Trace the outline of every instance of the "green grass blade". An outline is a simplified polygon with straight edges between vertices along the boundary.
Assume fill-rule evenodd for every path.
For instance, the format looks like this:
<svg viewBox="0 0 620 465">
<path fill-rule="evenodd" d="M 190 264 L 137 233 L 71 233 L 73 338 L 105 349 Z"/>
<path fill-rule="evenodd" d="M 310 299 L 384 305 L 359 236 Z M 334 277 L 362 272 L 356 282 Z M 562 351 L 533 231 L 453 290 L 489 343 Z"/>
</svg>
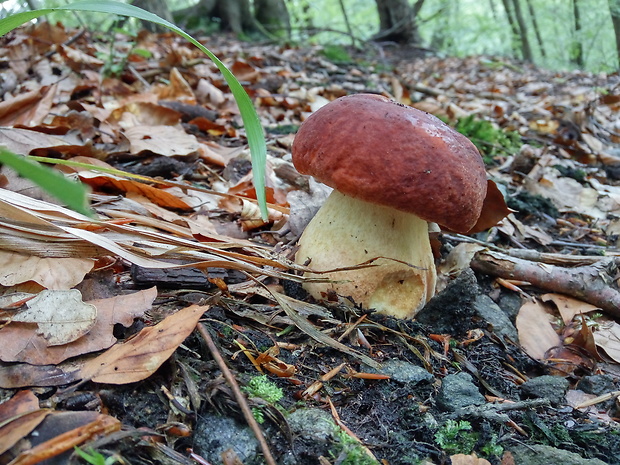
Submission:
<svg viewBox="0 0 620 465">
<path fill-rule="evenodd" d="M 88 216 L 94 217 L 92 210 L 88 207 L 87 188 L 81 183 L 69 180 L 59 172 L 46 167 L 38 163 L 28 160 L 24 157 L 13 153 L 3 147 L 0 147 L 0 164 L 5 165 L 11 168 L 20 175 L 26 177 L 34 182 L 40 187 L 52 195 L 73 210 Z"/>
<path fill-rule="evenodd" d="M 134 6 L 109 0 L 87 0 L 55 8 L 43 9 L 19 13 L 0 20 L 0 36 L 33 19 L 52 12 L 63 10 L 98 12 L 132 17 L 158 24 L 173 31 L 197 47 L 213 61 L 220 71 L 228 84 L 240 110 L 242 120 L 244 124 L 252 158 L 253 178 L 258 202 L 263 220 L 267 219 L 268 215 L 266 202 L 265 189 L 266 144 L 263 130 L 258 115 L 250 98 L 232 72 L 220 61 L 218 57 L 187 33 L 175 25 L 154 14 Z"/>
</svg>

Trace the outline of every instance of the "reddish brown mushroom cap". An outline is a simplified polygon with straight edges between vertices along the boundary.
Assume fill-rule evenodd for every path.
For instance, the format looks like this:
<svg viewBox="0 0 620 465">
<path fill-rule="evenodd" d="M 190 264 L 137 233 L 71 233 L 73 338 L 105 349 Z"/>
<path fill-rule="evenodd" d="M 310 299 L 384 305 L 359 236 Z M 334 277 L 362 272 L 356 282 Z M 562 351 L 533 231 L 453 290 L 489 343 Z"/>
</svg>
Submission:
<svg viewBox="0 0 620 465">
<path fill-rule="evenodd" d="M 453 231 L 466 232 L 472 228 L 480 215 L 487 188 L 485 167 L 478 150 L 468 139 L 428 113 L 397 103 L 381 96 L 369 94 L 358 94 L 340 98 L 319 109 L 304 122 L 296 135 L 292 150 L 294 164 L 300 173 L 307 174 L 349 196 L 373 203 L 387 206 L 413 214 L 429 222 L 435 222 Z"/>
</svg>

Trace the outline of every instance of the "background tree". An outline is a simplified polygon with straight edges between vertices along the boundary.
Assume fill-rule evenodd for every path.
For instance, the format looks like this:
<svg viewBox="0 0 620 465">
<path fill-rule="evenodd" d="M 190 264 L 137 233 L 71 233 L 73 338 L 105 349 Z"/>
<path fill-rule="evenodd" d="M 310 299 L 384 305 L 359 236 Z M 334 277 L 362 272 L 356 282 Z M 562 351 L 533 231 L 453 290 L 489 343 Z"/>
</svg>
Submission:
<svg viewBox="0 0 620 465">
<path fill-rule="evenodd" d="M 522 13 L 521 6 L 519 0 L 512 0 L 512 4 L 514 9 L 514 15 L 518 28 L 521 48 L 523 59 L 529 62 L 533 62 L 534 61 L 528 37 L 526 23 L 524 17 Z"/>
<path fill-rule="evenodd" d="M 609 8 L 611 16 L 614 31 L 615 35 L 616 53 L 618 62 L 620 63 L 620 0 L 609 0 Z"/>
<path fill-rule="evenodd" d="M 290 32 L 290 19 L 287 7 L 284 0 L 254 0 L 253 9 L 249 0 L 201 0 L 194 5 L 173 12 L 174 21 L 182 26 L 193 29 L 208 28 L 205 24 L 204 19 L 216 21 L 221 31 L 231 32 L 238 35 L 261 35 L 287 36 Z M 146 0 L 148 4 L 152 0 Z"/>
<path fill-rule="evenodd" d="M 571 44 L 570 57 L 571 61 L 579 67 L 583 69 L 584 65 L 583 46 L 581 40 L 581 18 L 577 0 L 572 0 L 572 4 L 574 25 L 574 36 L 572 46 Z"/>
<path fill-rule="evenodd" d="M 380 30 L 373 38 L 374 40 L 391 41 L 402 44 L 412 44 L 420 42 L 415 19 L 425 0 L 418 0 L 412 7 L 407 0 L 376 0 L 377 7 L 380 21 Z"/>
</svg>

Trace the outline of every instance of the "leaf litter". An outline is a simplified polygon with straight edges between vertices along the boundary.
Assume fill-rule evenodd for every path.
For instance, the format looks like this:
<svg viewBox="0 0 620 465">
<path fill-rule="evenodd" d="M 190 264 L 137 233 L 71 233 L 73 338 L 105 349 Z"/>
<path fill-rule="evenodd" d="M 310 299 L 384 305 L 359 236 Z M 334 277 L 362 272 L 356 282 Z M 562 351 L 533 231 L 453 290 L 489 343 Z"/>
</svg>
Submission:
<svg viewBox="0 0 620 465">
<path fill-rule="evenodd" d="M 617 430 L 618 406 L 612 402 L 620 389 L 617 270 L 620 163 L 618 76 L 553 72 L 492 57 L 453 58 L 407 57 L 404 50 L 388 47 L 378 56 L 352 51 L 352 62 L 335 64 L 322 57 L 319 46 L 301 48 L 240 43 L 228 37 L 206 39 L 244 84 L 258 108 L 268 139 L 267 180 L 270 218 L 263 222 L 257 207 L 244 128 L 232 96 L 214 65 L 177 37 L 140 33 L 135 47 L 151 51 L 152 59 L 130 53 L 119 75 L 101 75 L 107 63 L 93 51 L 102 44 L 87 32 L 70 44 L 64 27 L 41 22 L 5 37 L 0 55 L 12 80 L 2 81 L 0 144 L 15 152 L 81 163 L 58 168 L 91 186 L 95 220 L 45 200 L 20 194 L 17 177 L 5 172 L 0 191 L 2 278 L 2 303 L 0 384 L 3 388 L 0 418 L 2 460 L 44 460 L 44 449 L 70 453 L 76 441 L 109 436 L 109 448 L 134 463 L 164 463 L 145 458 L 162 452 L 182 463 L 201 454 L 218 464 L 191 434 L 212 409 L 240 420 L 238 403 L 246 403 L 269 418 L 263 427 L 276 458 L 291 452 L 299 463 L 316 463 L 336 451 L 334 440 L 290 441 L 284 413 L 309 407 L 330 413 L 341 431 L 352 433 L 376 457 L 392 465 L 415 459 L 444 463 L 449 459 L 435 438 L 448 418 L 470 422 L 479 445 L 475 453 L 453 454 L 451 463 L 512 463 L 511 446 L 522 441 L 537 442 L 552 429 L 570 439 L 572 452 L 619 464 Z M 440 233 L 438 255 L 442 292 L 436 299 L 446 316 L 421 316 L 420 321 L 401 322 L 362 312 L 344 297 L 320 306 L 309 301 L 299 286 L 301 269 L 293 264 L 294 242 L 325 194 L 293 169 L 289 152 L 296 128 L 309 114 L 336 97 L 370 90 L 443 117 L 464 130 L 482 151 L 490 176 L 514 211 L 494 228 L 495 217 L 509 213 L 494 201 L 481 232 L 467 236 Z M 230 368 L 227 381 L 244 384 L 264 370 L 285 395 L 278 405 L 234 396 L 224 381 L 225 366 L 216 367 L 193 332 L 200 318 Z M 459 371 L 471 373 L 491 410 L 511 401 L 518 407 L 502 413 L 474 409 L 452 412 L 438 407 L 444 381 Z M 520 385 L 547 373 L 568 379 L 571 385 L 560 413 L 528 400 Z M 501 321 L 470 310 L 488 295 L 517 331 L 518 341 L 499 335 Z M 79 415 L 88 415 L 25 452 L 18 443 L 55 427 L 50 415 Z M 433 380 L 401 382 L 380 372 L 395 359 L 422 369 Z M 125 431 L 164 431 L 166 444 L 144 440 L 138 452 L 131 434 L 114 439 L 121 422 Z M 34 318 L 26 313 L 49 292 L 59 300 Z M 599 442 L 586 440 L 585 425 L 596 425 Z M 67 313 L 71 299 L 91 312 Z M 129 53 L 119 41 L 117 54 Z M 87 295 L 75 301 L 77 288 Z M 255 457 L 235 457 L 252 464 Z"/>
</svg>

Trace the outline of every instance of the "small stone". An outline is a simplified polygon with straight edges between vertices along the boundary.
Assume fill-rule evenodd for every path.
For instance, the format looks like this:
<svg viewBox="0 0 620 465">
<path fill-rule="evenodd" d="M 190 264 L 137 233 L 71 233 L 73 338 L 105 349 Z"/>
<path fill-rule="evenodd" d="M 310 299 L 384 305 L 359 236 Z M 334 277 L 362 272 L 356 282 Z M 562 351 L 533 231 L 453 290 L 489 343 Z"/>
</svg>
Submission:
<svg viewBox="0 0 620 465">
<path fill-rule="evenodd" d="M 548 399 L 552 405 L 558 405 L 564 401 L 570 383 L 564 378 L 557 376 L 543 375 L 529 380 L 521 385 L 522 397 L 529 398 L 541 398 Z"/>
<path fill-rule="evenodd" d="M 515 465 L 547 465 L 551 464 L 574 465 L 605 465 L 605 463 L 598 459 L 585 459 L 575 453 L 545 445 L 535 444 L 530 444 L 526 445 L 513 445 L 509 449 L 513 456 Z"/>
<path fill-rule="evenodd" d="M 433 381 L 434 379 L 433 375 L 423 368 L 403 360 L 392 359 L 381 363 L 382 367 L 378 370 L 371 367 L 367 367 L 363 370 L 370 373 L 377 373 L 390 376 L 392 380 L 405 384 L 411 384 L 416 385 L 423 382 L 429 383 Z"/>
<path fill-rule="evenodd" d="M 300 408 L 291 413 L 286 419 L 293 435 L 298 435 L 306 439 L 323 442 L 330 440 L 337 428 L 330 414 L 322 410 L 313 408 Z"/>
<path fill-rule="evenodd" d="M 258 442 L 250 428 L 244 425 L 237 423 L 234 419 L 227 417 L 223 417 L 213 413 L 209 413 L 200 417 L 200 421 L 196 424 L 194 439 L 194 447 L 196 451 L 207 460 L 214 464 L 222 465 L 221 453 L 228 449 L 233 449 L 243 464 L 250 465 L 261 463 L 257 458 L 260 450 Z"/>
<path fill-rule="evenodd" d="M 474 304 L 474 309 L 477 315 L 492 326 L 492 331 L 499 336 L 503 338 L 507 338 L 513 341 L 518 341 L 518 334 L 516 329 L 505 312 L 488 296 L 483 294 L 476 297 Z"/>
<path fill-rule="evenodd" d="M 460 373 L 452 375 L 447 375 L 443 380 L 436 399 L 438 407 L 443 410 L 450 412 L 473 405 L 482 405 L 486 403 L 484 396 L 479 392 L 478 387 L 473 383 L 473 379 L 468 373 Z"/>
</svg>

